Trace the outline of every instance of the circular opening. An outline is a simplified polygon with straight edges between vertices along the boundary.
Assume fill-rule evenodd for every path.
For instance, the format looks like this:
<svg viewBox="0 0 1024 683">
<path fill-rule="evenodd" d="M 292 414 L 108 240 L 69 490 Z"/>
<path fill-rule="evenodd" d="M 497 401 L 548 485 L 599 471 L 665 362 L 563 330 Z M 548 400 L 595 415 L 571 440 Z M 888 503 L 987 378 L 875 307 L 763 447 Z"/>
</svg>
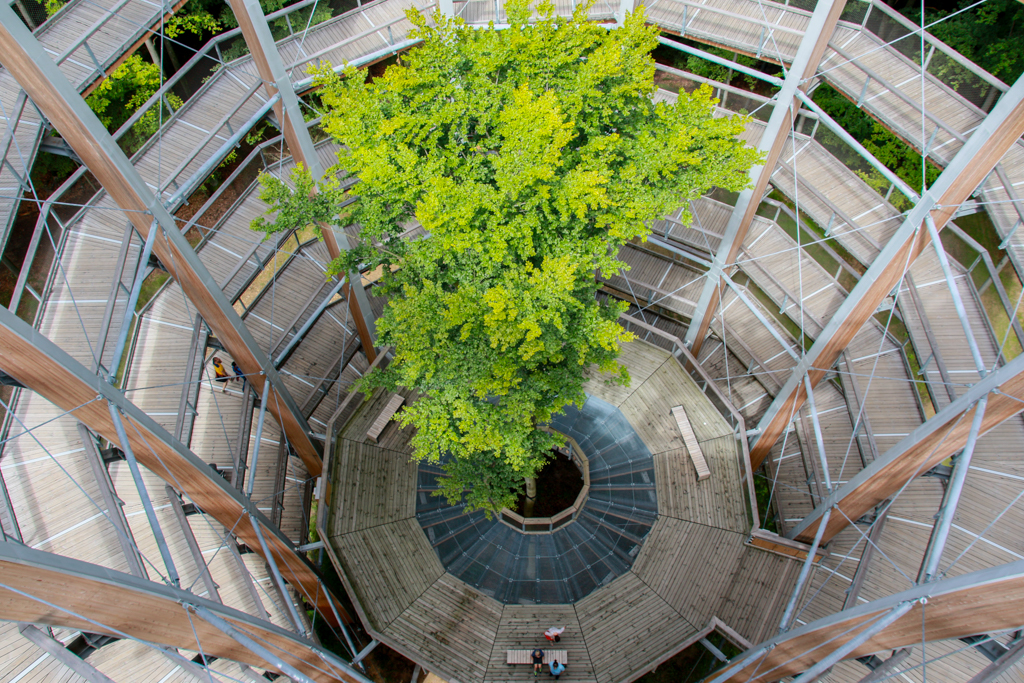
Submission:
<svg viewBox="0 0 1024 683">
<path fill-rule="evenodd" d="M 528 500 L 525 492 L 520 495 L 518 504 L 514 511 L 521 516 L 531 518 L 552 517 L 575 504 L 578 496 L 584 485 L 583 473 L 569 456 L 570 451 L 567 447 L 564 451 L 553 449 L 551 458 L 536 476 L 536 494 L 531 511 L 528 506 Z"/>
</svg>

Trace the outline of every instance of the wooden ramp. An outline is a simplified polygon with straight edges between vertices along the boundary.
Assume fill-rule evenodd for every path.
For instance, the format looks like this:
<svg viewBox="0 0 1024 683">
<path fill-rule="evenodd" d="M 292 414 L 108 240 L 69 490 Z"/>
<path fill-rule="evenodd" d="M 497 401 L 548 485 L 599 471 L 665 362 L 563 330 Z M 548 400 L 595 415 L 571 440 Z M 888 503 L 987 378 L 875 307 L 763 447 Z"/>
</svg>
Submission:
<svg viewBox="0 0 1024 683">
<path fill-rule="evenodd" d="M 684 406 L 676 406 L 672 408 L 672 413 L 675 418 L 690 458 L 693 463 L 698 475 L 698 481 L 706 479 L 710 477 L 711 473 L 696 438 L 685 410 Z"/>
</svg>

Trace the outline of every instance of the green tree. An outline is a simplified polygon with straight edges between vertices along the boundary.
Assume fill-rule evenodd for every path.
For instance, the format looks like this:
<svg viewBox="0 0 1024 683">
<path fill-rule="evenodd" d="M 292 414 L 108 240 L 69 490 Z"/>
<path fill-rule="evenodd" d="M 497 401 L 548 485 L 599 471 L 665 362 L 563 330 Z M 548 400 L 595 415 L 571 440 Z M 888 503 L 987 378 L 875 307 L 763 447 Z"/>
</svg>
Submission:
<svg viewBox="0 0 1024 683">
<path fill-rule="evenodd" d="M 642 9 L 615 31 L 585 20 L 589 4 L 581 4 L 572 18 L 556 18 L 548 1 L 532 16 L 526 0 L 508 2 L 508 29 L 475 29 L 435 13 L 432 25 L 416 11 L 408 13 L 422 44 L 372 82 L 351 67 L 338 77 L 327 64 L 315 73 L 326 109 L 323 126 L 343 147 L 337 166 L 360 179 L 351 215 L 336 217 L 333 208 L 343 197 L 336 183 L 328 183 L 311 199 L 309 174 L 297 173 L 294 194 L 270 176 L 263 177 L 265 199 L 280 210 L 274 221 L 256 221 L 254 228 L 271 232 L 319 222 L 360 225 L 358 246 L 331 266 L 342 274 L 361 264 L 383 269 L 377 292 L 390 300 L 377 325 L 381 342 L 396 347 L 393 362 L 363 379 L 363 389 L 409 387 L 421 396 L 398 415 L 401 423 L 417 428 L 412 441 L 416 458 L 444 463 L 443 495 L 489 512 L 513 504 L 525 477 L 534 476 L 560 438 L 537 428 L 568 403 L 582 404 L 588 370 L 595 365 L 618 382 L 628 382 L 628 372 L 616 362 L 620 343 L 631 338 L 616 321 L 625 304 L 599 302 L 597 277 L 609 277 L 625 267 L 616 257 L 620 245 L 647 236 L 647 224 L 717 186 L 737 191 L 747 184 L 746 170 L 758 157 L 737 138 L 746 120 L 715 117 L 709 88 L 670 104 L 652 102 L 656 30 L 645 26 Z M 408 239 L 405 232 L 419 224 L 430 237 Z"/>
</svg>

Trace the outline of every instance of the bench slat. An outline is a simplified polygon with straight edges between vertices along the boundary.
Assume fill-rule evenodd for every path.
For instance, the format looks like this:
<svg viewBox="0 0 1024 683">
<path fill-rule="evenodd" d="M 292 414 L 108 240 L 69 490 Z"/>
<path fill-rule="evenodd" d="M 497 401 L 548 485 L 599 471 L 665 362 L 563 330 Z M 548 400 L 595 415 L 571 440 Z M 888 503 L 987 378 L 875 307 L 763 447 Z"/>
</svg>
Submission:
<svg viewBox="0 0 1024 683">
<path fill-rule="evenodd" d="M 698 443 L 687 415 L 683 406 L 677 406 L 672 408 L 672 412 L 677 422 L 678 427 L 690 458 L 697 472 L 699 481 L 709 478 L 711 473 Z"/>
<path fill-rule="evenodd" d="M 531 654 L 533 649 L 509 649 L 507 652 L 507 664 L 511 665 L 520 664 L 532 664 Z M 566 650 L 552 650 L 541 648 L 544 652 L 544 657 L 543 661 L 545 665 L 549 665 L 555 659 L 560 663 L 564 665 L 568 664 Z"/>
<path fill-rule="evenodd" d="M 404 402 L 404 397 L 397 394 L 392 397 L 373 423 L 367 433 L 367 438 L 376 444 L 379 437 L 391 419 Z"/>
</svg>

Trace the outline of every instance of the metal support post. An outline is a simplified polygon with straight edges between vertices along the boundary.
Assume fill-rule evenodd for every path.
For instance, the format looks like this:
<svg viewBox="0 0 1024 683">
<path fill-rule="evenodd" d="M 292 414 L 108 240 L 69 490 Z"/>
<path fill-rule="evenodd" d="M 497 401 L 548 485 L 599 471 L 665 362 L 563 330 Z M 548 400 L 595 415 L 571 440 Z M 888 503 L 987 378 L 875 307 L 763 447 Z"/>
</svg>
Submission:
<svg viewBox="0 0 1024 683">
<path fill-rule="evenodd" d="M 77 428 L 90 466 L 107 509 L 108 516 L 117 534 L 118 540 L 130 572 L 141 578 L 148 578 L 142 559 L 129 527 L 122 508 L 123 503 L 117 498 L 107 468 L 102 459 L 93 436 L 85 425 L 78 423 Z"/>
<path fill-rule="evenodd" d="M 795 679 L 792 683 L 812 683 L 817 677 L 843 659 L 846 655 L 855 650 L 874 636 L 892 624 L 912 609 L 916 601 L 910 601 L 899 604 L 869 627 L 822 659 Z M 920 602 L 925 603 L 926 599 L 922 598 Z"/>
<path fill-rule="evenodd" d="M 150 526 L 153 533 L 169 577 L 170 583 L 176 587 L 180 587 L 180 580 L 152 503 L 123 423 L 119 409 L 113 402 L 108 402 L 108 407 L 120 444 L 121 449 L 124 453 L 133 479 Z"/>
<path fill-rule="evenodd" d="M 177 492 L 169 484 L 165 484 L 165 491 L 177 520 L 188 545 L 198 572 L 206 586 L 209 598 L 218 602 L 223 602 L 201 551 L 186 517 L 182 504 Z"/>
<path fill-rule="evenodd" d="M 27 623 L 22 623 L 17 627 L 22 636 L 47 653 L 88 683 L 116 683 L 93 666 L 70 651 L 63 644 L 35 626 Z"/>
<path fill-rule="evenodd" d="M 276 561 L 270 552 L 266 544 L 259 520 L 250 515 L 250 519 L 254 530 L 263 549 L 265 557 L 270 568 L 273 578 L 281 593 L 283 601 L 287 607 L 297 633 L 302 634 L 306 634 L 306 630 L 290 597 L 287 590 L 287 585 L 284 581 L 279 571 Z"/>
<path fill-rule="evenodd" d="M 805 389 L 807 393 L 807 404 L 812 420 L 813 429 L 821 465 L 825 489 L 828 493 L 832 493 L 832 486 L 828 464 L 824 445 L 823 436 L 814 400 L 813 388 L 807 375 L 804 376 L 805 385 Z"/>
<path fill-rule="evenodd" d="M 891 656 L 880 664 L 873 670 L 856 683 L 877 683 L 888 678 L 891 671 L 910 656 L 912 650 L 905 648 L 896 652 Z"/>
<path fill-rule="evenodd" d="M 160 228 L 154 221 L 146 238 L 143 250 L 140 256 L 133 284 L 111 361 L 107 380 L 111 385 L 115 384 L 120 363 L 126 345 L 129 332 L 140 294 L 142 284 L 146 276 L 147 266 Z M 132 232 L 128 230 L 125 237 L 125 241 L 130 241 Z"/>
<path fill-rule="evenodd" d="M 949 482 L 942 508 L 927 550 L 921 573 L 918 578 L 919 583 L 931 582 L 937 577 L 939 563 L 947 541 L 979 434 L 987 405 L 987 397 L 983 397 L 977 403 L 966 445 L 960 455 L 956 459 L 952 476 Z"/>
<path fill-rule="evenodd" d="M 380 643 L 378 640 L 374 639 L 354 657 L 351 664 L 358 664 L 377 647 Z"/>
<path fill-rule="evenodd" d="M 803 564 L 792 593 L 780 622 L 779 633 L 786 633 L 789 629 L 797 601 L 804 585 L 809 575 L 822 538 L 822 534 L 827 525 L 828 516 L 831 514 L 831 510 L 826 510 L 824 514 L 824 523 L 819 526 L 819 533 L 815 537 L 807 556 Z"/>
<path fill-rule="evenodd" d="M 246 480 L 246 496 L 251 499 L 254 485 L 257 463 L 260 449 L 268 399 L 268 390 L 269 382 L 264 384 L 258 418 L 252 461 L 247 468 L 248 470 L 248 476 Z"/>
<path fill-rule="evenodd" d="M 345 275 L 338 282 L 329 292 L 314 312 L 307 319 L 300 329 L 294 334 L 285 347 L 278 355 L 274 362 L 275 368 L 279 368 L 285 363 L 292 352 L 322 315 L 331 304 L 333 297 L 339 293 L 343 288 L 348 279 Z"/>
<path fill-rule="evenodd" d="M 312 679 L 299 671 L 270 650 L 257 642 L 246 634 L 235 628 L 226 620 L 214 614 L 207 609 L 200 605 L 185 605 L 186 609 L 190 609 L 209 623 L 226 634 L 252 652 L 280 670 L 297 683 L 315 683 Z"/>
<path fill-rule="evenodd" d="M 937 255 L 954 303 L 955 309 L 962 325 L 976 368 L 981 378 L 985 377 L 987 370 L 969 322 L 965 308 L 957 286 L 936 226 L 930 213 L 925 216 L 925 223 L 932 241 L 932 245 Z"/>
</svg>

